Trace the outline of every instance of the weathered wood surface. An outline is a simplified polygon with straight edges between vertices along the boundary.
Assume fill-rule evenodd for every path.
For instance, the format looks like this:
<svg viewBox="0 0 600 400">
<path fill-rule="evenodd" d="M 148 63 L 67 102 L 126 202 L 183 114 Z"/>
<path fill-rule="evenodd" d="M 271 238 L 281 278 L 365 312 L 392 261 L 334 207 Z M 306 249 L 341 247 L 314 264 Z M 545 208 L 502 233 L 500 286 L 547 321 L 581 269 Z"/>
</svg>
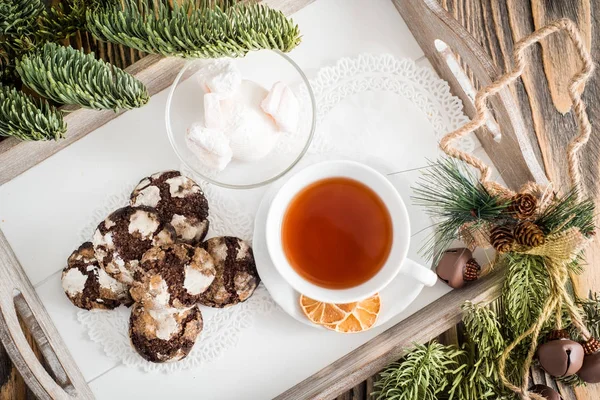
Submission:
<svg viewBox="0 0 600 400">
<path fill-rule="evenodd" d="M 0 343 L 0 400 L 7 400 L 11 399 L 20 400 L 33 400 L 37 398 L 35 396 L 27 386 L 19 373 L 13 366 L 8 354 L 2 345 Z M 37 358 L 41 360 L 42 359 L 41 354 L 31 334 L 26 332 L 25 335 L 29 344 L 32 348 Z M 21 327 L 26 331 L 25 326 L 21 322 Z"/>
<path fill-rule="evenodd" d="M 94 399 L 91 391 L 41 302 L 3 234 L 0 230 L 0 339 L 6 351 L 31 391 L 40 399 Z M 43 356 L 46 366 L 41 363 L 23 332 L 21 320 L 36 342 L 36 347 Z"/>
<path fill-rule="evenodd" d="M 568 80 L 579 67 L 579 60 L 565 35 L 555 35 L 544 41 L 540 47 L 530 52 L 532 63 L 522 80 L 513 89 L 513 93 L 520 108 L 531 140 L 538 143 L 542 162 L 549 177 L 558 189 L 566 189 L 570 185 L 567 172 L 567 162 L 564 151 L 568 143 L 576 134 L 576 124 L 570 110 L 570 102 L 566 88 Z M 586 39 L 593 58 L 597 61 L 600 54 L 600 45 L 597 32 L 600 15 L 600 4 L 588 0 L 568 1 L 525 0 L 491 1 L 459 0 L 442 0 L 442 4 L 476 39 L 502 70 L 511 65 L 510 55 L 515 42 L 545 24 L 560 18 L 567 17 L 575 20 Z M 600 164 L 600 139 L 595 128 L 591 139 L 582 152 L 582 168 L 587 193 L 598 199 L 600 183 L 597 177 Z M 588 269 L 578 280 L 577 289 L 579 296 L 587 296 L 589 290 L 600 291 L 600 270 L 594 267 L 600 260 L 600 246 L 597 240 L 587 253 Z M 593 127 L 600 125 L 600 76 L 597 72 L 585 89 L 583 95 Z M 575 389 L 576 399 L 600 399 L 600 385 L 591 385 L 586 388 Z M 569 392 L 561 391 L 565 399 L 575 398 Z M 539 375 L 535 379 L 543 377 L 540 381 L 549 380 L 547 376 Z"/>
<path fill-rule="evenodd" d="M 392 0 L 395 5 L 428 58 L 441 77 L 448 81 L 452 90 L 463 102 L 465 113 L 470 116 L 474 116 L 475 110 L 468 88 L 469 82 L 456 74 L 452 62 L 457 63 L 452 51 L 459 53 L 463 61 L 468 63 L 477 79 L 483 85 L 489 85 L 501 72 L 490 57 L 471 35 L 434 0 L 419 1 L 401 0 Z M 476 134 L 492 161 L 497 165 L 504 180 L 513 190 L 528 181 L 535 180 L 543 184 L 546 179 L 540 160 L 536 142 L 529 137 L 521 114 L 509 89 L 503 89 L 489 101 L 493 108 L 497 124 L 503 128 L 500 142 L 485 128 L 478 130 Z"/>
</svg>

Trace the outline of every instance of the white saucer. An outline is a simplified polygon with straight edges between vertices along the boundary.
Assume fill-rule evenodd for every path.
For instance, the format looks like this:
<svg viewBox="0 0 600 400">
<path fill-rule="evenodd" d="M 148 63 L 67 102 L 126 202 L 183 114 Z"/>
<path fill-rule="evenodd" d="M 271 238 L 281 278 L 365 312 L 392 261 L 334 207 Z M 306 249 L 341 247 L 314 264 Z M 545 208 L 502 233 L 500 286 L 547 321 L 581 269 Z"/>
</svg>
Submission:
<svg viewBox="0 0 600 400">
<path fill-rule="evenodd" d="M 286 179 L 272 185 L 264 196 L 257 212 L 254 226 L 253 245 L 253 250 L 257 268 L 260 278 L 276 303 L 293 318 L 305 324 L 318 329 L 327 329 L 309 321 L 303 313 L 299 305 L 299 299 L 300 293 L 296 292 L 283 278 L 276 269 L 269 255 L 266 243 L 266 220 L 271 201 L 274 195 Z M 409 277 L 398 275 L 380 294 L 382 307 L 377 321 L 374 327 L 382 325 L 401 312 L 411 303 L 415 300 L 425 286 Z"/>
</svg>

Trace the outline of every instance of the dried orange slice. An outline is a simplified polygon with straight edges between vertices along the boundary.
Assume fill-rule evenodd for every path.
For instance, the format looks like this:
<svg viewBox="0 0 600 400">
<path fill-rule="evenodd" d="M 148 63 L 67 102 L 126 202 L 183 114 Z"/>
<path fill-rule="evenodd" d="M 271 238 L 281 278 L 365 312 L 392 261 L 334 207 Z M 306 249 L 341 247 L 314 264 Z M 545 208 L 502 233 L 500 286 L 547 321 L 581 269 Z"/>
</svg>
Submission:
<svg viewBox="0 0 600 400">
<path fill-rule="evenodd" d="M 353 303 L 355 307 L 343 307 L 346 309 L 351 309 L 344 320 L 336 324 L 328 324 L 324 325 L 326 328 L 334 330 L 338 332 L 347 333 L 361 332 L 369 329 L 374 326 L 380 311 L 381 303 L 379 295 L 375 293 L 375 295 L 359 302 Z M 348 306 L 350 305 L 338 305 L 339 307 Z"/>
<path fill-rule="evenodd" d="M 334 304 L 320 302 L 307 297 L 301 294 L 300 299 L 300 306 L 307 317 L 314 323 L 322 325 L 327 324 L 335 324 L 341 322 L 346 317 L 347 313 Z"/>
<path fill-rule="evenodd" d="M 345 304 L 337 304 L 323 303 L 309 298 L 303 295 L 300 298 L 300 306 L 307 317 L 314 323 L 324 326 L 329 329 L 344 333 L 359 332 L 369 329 L 375 324 L 381 307 L 379 294 L 377 294 L 362 301 Z"/>
</svg>

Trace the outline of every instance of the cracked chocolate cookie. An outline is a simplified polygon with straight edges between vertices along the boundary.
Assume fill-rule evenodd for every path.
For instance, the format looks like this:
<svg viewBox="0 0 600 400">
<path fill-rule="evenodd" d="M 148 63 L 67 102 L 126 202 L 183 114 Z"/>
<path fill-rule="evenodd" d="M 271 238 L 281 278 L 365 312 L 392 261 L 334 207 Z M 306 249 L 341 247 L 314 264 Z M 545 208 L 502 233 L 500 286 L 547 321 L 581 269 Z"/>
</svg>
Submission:
<svg viewBox="0 0 600 400">
<path fill-rule="evenodd" d="M 68 259 L 67 264 L 62 273 L 62 286 L 69 300 L 77 307 L 88 310 L 95 309 L 113 309 L 122 304 L 128 306 L 132 304 L 128 286 L 116 280 L 107 274 L 100 266 L 95 256 L 93 246 L 91 242 L 86 242 L 73 252 Z"/>
<path fill-rule="evenodd" d="M 213 258 L 216 270 L 216 276 L 210 287 L 200 297 L 200 304 L 212 307 L 222 308 L 242 302 L 249 298 L 256 288 L 260 281 L 256 268 L 252 250 L 247 243 L 237 237 L 216 237 L 208 240 L 202 245 Z"/>
<path fill-rule="evenodd" d="M 181 175 L 180 171 L 166 171 L 144 178 L 132 192 L 130 201 L 132 206 L 149 206 L 157 209 L 163 221 L 170 223 L 175 229 L 179 240 L 189 244 L 196 244 L 201 242 L 207 234 L 209 226 L 208 217 L 209 208 L 208 203 L 200 187 L 192 180 Z"/>
<path fill-rule="evenodd" d="M 137 352 L 145 359 L 151 362 L 160 363 L 178 361 L 186 357 L 192 349 L 203 327 L 203 322 L 201 312 L 197 306 L 186 309 L 178 310 L 171 309 L 165 310 L 156 310 L 148 309 L 137 302 L 133 307 L 130 319 L 129 332 L 131 343 Z"/>
<path fill-rule="evenodd" d="M 93 246 L 97 260 L 103 266 L 107 273 L 119 281 L 129 285 L 133 282 L 133 272 L 139 267 L 139 263 L 144 253 L 154 246 L 173 243 L 176 238 L 175 231 L 170 224 L 162 222 L 157 211 L 149 207 L 132 207 L 128 206 L 117 210 L 111 214 L 103 221 L 99 225 L 93 236 Z"/>
<path fill-rule="evenodd" d="M 182 243 L 153 247 L 144 254 L 141 261 L 140 267 L 134 274 L 135 281 L 131 290 L 132 295 L 136 302 L 140 302 L 147 308 L 157 309 L 170 307 L 175 308 L 184 308 L 196 305 L 200 299 L 201 293 L 205 292 L 214 280 L 216 273 L 213 259 L 207 251 L 199 247 L 195 247 Z"/>
</svg>

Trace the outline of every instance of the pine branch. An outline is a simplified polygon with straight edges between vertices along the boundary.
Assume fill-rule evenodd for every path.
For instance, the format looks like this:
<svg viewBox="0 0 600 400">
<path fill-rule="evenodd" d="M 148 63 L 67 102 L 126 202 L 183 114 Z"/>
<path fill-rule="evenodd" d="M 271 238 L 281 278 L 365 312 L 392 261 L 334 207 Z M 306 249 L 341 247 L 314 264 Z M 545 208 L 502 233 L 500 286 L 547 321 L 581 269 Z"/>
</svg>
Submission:
<svg viewBox="0 0 600 400">
<path fill-rule="evenodd" d="M 505 308 L 507 329 L 513 339 L 525 331 L 536 321 L 542 310 L 545 302 L 549 295 L 549 276 L 542 257 L 515 253 L 509 253 L 505 255 L 506 277 L 502 292 Z"/>
<path fill-rule="evenodd" d="M 373 395 L 376 400 L 388 399 L 403 400 L 435 400 L 438 394 L 442 393 L 456 374 L 459 374 L 464 367 L 459 365 L 457 360 L 464 352 L 454 346 L 445 346 L 436 342 L 426 345 L 415 344 L 415 349 L 409 353 L 399 362 L 392 364 L 381 373 L 381 378 L 374 384 L 375 390 Z"/>
<path fill-rule="evenodd" d="M 0 36 L 7 35 L 23 35 L 33 33 L 36 25 L 36 18 L 44 12 L 45 6 L 42 0 L 12 0 L 0 2 Z"/>
<path fill-rule="evenodd" d="M 300 36 L 298 27 L 280 11 L 273 10 L 264 5 L 243 3 L 232 5 L 227 4 L 223 7 L 209 7 L 205 0 L 199 4 L 191 1 L 175 2 L 171 5 L 169 0 L 156 0 L 150 1 L 124 0 L 117 3 L 111 2 L 86 11 L 87 28 L 96 38 L 131 47 L 145 52 L 170 56 L 201 58 L 236 57 L 243 56 L 250 50 L 273 49 L 288 52 L 299 44 Z"/>
<path fill-rule="evenodd" d="M 594 221 L 595 213 L 595 207 L 592 199 L 586 199 L 580 202 L 576 199 L 578 194 L 576 190 L 572 190 L 561 198 L 557 198 L 551 206 L 547 208 L 544 213 L 534 222 L 543 229 L 546 234 L 556 233 L 564 231 L 574 227 L 579 228 L 584 235 L 591 235 L 595 230 L 595 225 Z"/>
<path fill-rule="evenodd" d="M 62 113 L 55 108 L 49 105 L 47 101 L 38 102 L 32 97 L 16 90 L 16 89 L 0 85 L 0 136 L 13 136 L 25 141 L 34 140 L 45 140 L 62 138 L 66 130 L 66 125 L 62 117 Z"/>
<path fill-rule="evenodd" d="M 421 251 L 425 256 L 434 258 L 434 264 L 438 261 L 440 255 L 456 237 L 458 229 L 467 222 L 481 222 L 494 220 L 499 217 L 508 206 L 507 201 L 502 201 L 496 196 L 491 195 L 481 184 L 475 175 L 462 164 L 452 159 L 443 159 L 438 163 L 432 164 L 423 175 L 415 188 L 413 198 L 416 204 L 425 208 L 427 213 L 440 222 L 436 224 L 434 236 L 426 241 Z"/>
<path fill-rule="evenodd" d="M 95 59 L 93 54 L 85 54 L 81 51 L 51 43 L 47 43 L 38 51 L 33 54 L 24 56 L 17 65 L 17 71 L 23 82 L 42 96 L 63 104 L 75 104 L 94 109 L 111 109 L 115 111 L 139 107 L 145 104 L 149 99 L 148 92 L 142 83 L 126 72 L 103 61 Z"/>
</svg>

